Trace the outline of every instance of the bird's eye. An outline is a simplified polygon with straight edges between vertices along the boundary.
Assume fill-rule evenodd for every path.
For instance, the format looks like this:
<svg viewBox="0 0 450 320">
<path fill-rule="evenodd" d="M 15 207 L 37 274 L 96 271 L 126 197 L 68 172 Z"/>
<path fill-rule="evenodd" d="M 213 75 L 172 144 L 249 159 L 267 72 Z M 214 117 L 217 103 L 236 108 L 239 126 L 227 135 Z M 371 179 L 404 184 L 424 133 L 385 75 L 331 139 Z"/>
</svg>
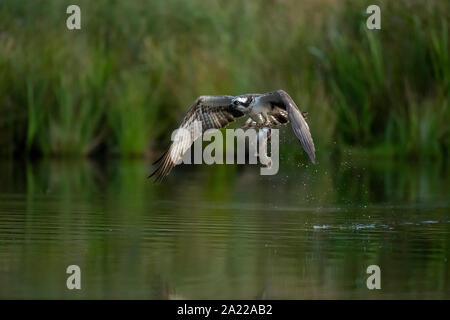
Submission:
<svg viewBox="0 0 450 320">
<path fill-rule="evenodd" d="M 239 103 L 239 101 L 235 100 L 234 103 L 236 105 L 240 104 Z"/>
</svg>

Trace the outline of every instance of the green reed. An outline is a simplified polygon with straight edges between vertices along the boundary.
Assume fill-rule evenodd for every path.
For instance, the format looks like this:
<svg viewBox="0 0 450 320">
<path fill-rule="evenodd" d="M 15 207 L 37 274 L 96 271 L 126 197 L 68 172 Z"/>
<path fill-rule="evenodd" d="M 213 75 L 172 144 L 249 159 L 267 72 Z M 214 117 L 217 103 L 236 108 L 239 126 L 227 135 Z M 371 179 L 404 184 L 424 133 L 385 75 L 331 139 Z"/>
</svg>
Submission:
<svg viewBox="0 0 450 320">
<path fill-rule="evenodd" d="M 65 1 L 14 1 L 10 0 L 0 3 L 0 153 L 4 155 L 88 155 L 104 153 L 126 156 L 147 154 L 151 157 L 167 146 L 172 132 L 196 97 L 203 94 L 239 94 L 247 92 L 261 92 L 283 88 L 291 94 L 301 109 L 309 112 L 309 120 L 320 158 L 332 151 L 359 150 L 370 153 L 423 158 L 446 156 L 450 145 L 448 97 L 450 89 L 450 71 L 448 33 L 449 5 L 444 2 L 428 3 L 413 0 L 381 1 L 382 30 L 367 30 L 365 9 L 370 1 L 357 1 L 333 3 L 326 1 L 276 1 L 270 4 L 253 1 L 132 1 L 74 1 L 82 7 L 82 31 L 68 31 L 65 26 Z M 283 155 L 300 155 L 297 141 L 288 137 L 280 149 Z"/>
</svg>

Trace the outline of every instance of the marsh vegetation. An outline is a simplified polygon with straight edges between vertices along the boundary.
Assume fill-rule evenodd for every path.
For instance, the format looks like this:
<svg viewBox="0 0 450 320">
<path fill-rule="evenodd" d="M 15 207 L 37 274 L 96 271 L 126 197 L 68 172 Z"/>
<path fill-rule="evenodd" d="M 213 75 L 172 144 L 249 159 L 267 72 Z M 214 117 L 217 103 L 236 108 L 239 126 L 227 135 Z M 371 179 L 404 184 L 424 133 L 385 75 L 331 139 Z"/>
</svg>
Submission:
<svg viewBox="0 0 450 320">
<path fill-rule="evenodd" d="M 156 156 L 167 144 L 172 131 L 196 97 L 203 94 L 237 94 L 285 89 L 309 115 L 310 126 L 318 148 L 318 157 L 328 157 L 329 153 L 361 152 L 384 157 L 447 158 L 450 145 L 449 116 L 450 67 L 448 34 L 450 9 L 447 1 L 381 1 L 382 30 L 367 30 L 365 10 L 371 1 L 180 1 L 76 1 L 82 9 L 82 30 L 69 32 L 65 26 L 65 1 L 19 1 L 7 0 L 0 3 L 0 151 L 2 155 L 77 156 L 101 154 L 128 156 Z M 288 140 L 280 152 L 301 155 L 295 140 Z"/>
</svg>

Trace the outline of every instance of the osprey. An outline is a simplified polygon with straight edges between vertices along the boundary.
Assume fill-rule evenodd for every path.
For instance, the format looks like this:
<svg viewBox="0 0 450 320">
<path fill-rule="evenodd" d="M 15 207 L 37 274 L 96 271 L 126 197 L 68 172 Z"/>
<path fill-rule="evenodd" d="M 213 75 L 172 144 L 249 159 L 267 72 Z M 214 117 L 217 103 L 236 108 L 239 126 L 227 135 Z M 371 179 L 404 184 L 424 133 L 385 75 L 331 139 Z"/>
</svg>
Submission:
<svg viewBox="0 0 450 320">
<path fill-rule="evenodd" d="M 198 97 L 185 116 L 179 128 L 188 130 L 188 136 L 173 142 L 169 148 L 154 164 L 159 162 L 159 166 L 149 177 L 156 175 L 156 182 L 160 182 L 182 158 L 184 154 L 196 139 L 200 137 L 206 130 L 223 128 L 236 119 L 246 115 L 250 116 L 244 125 L 244 128 L 271 128 L 283 124 L 291 123 L 291 126 L 297 138 L 313 163 L 315 163 L 315 148 L 306 119 L 306 113 L 299 111 L 295 103 L 289 95 L 283 90 L 276 91 L 263 94 L 247 94 L 236 96 L 202 96 Z M 192 129 L 194 121 L 201 121 L 201 132 L 196 132 Z"/>
</svg>

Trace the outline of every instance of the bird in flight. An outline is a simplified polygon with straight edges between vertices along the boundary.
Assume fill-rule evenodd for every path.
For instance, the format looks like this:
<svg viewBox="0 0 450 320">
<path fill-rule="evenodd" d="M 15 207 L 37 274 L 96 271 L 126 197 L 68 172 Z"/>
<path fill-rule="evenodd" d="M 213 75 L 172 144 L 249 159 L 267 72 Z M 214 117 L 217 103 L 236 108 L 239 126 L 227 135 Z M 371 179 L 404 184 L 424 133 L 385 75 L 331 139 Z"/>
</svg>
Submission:
<svg viewBox="0 0 450 320">
<path fill-rule="evenodd" d="M 263 94 L 247 94 L 236 96 L 202 96 L 198 97 L 185 116 L 178 129 L 185 129 L 187 136 L 174 141 L 168 149 L 154 164 L 159 163 L 158 167 L 149 177 L 155 176 L 155 181 L 160 182 L 177 164 L 192 144 L 198 138 L 208 129 L 218 129 L 223 128 L 236 119 L 246 115 L 250 118 L 244 123 L 244 128 L 270 128 L 285 124 L 290 123 L 293 130 L 296 136 L 312 162 L 315 163 L 315 148 L 306 119 L 306 112 L 300 112 L 292 98 L 283 90 L 276 91 Z M 201 122 L 201 130 L 194 130 L 193 125 L 195 121 Z"/>
</svg>

